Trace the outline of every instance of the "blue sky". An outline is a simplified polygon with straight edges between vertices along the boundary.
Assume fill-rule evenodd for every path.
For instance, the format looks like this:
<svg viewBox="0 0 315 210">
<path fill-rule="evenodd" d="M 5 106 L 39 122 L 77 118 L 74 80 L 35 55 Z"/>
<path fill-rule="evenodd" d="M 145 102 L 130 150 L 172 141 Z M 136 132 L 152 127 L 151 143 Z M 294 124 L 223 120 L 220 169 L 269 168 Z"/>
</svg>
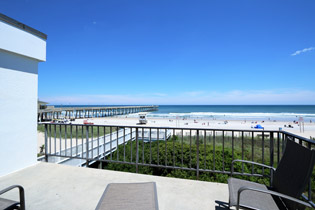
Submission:
<svg viewBox="0 0 315 210">
<path fill-rule="evenodd" d="M 231 0 L 204 1 L 196 0 L 132 0 L 81 1 L 41 0 L 0 0 L 0 12 L 47 34 L 47 62 L 39 64 L 39 99 L 55 104 L 226 104 L 315 104 L 315 0 L 302 1 Z"/>
</svg>

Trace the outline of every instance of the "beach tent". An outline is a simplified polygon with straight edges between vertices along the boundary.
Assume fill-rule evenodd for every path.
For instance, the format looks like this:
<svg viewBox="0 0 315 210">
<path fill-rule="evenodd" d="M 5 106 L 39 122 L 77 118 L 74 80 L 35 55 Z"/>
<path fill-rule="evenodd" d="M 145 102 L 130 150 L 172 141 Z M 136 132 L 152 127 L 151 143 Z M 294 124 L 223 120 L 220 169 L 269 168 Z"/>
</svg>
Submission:
<svg viewBox="0 0 315 210">
<path fill-rule="evenodd" d="M 259 124 L 258 124 L 253 128 L 260 129 L 264 129 L 264 127 L 263 127 Z"/>
</svg>

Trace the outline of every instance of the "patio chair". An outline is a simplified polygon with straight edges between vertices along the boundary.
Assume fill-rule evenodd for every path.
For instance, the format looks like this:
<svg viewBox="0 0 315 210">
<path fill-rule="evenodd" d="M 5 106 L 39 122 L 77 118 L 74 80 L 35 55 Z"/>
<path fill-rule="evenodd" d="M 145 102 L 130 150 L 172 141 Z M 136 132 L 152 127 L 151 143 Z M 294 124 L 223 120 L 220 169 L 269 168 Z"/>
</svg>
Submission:
<svg viewBox="0 0 315 210">
<path fill-rule="evenodd" d="M 19 202 L 3 198 L 0 198 L 0 209 L 9 210 L 17 209 L 21 210 L 25 210 L 25 203 L 24 190 L 22 186 L 17 185 L 13 185 L 13 186 L 8 187 L 2 190 L 0 190 L 0 195 L 5 193 L 15 188 L 18 188 L 19 190 L 19 196 L 20 200 Z"/>
<path fill-rule="evenodd" d="M 132 210 L 158 210 L 158 206 L 156 186 L 155 182 L 148 182 L 144 183 L 114 183 L 108 184 L 95 210 Z"/>
<path fill-rule="evenodd" d="M 305 206 L 312 207 L 309 203 L 299 200 L 312 174 L 315 161 L 315 150 L 311 150 L 300 145 L 291 140 L 287 140 L 286 147 L 282 158 L 279 163 L 278 167 L 276 169 L 267 165 L 243 160 L 234 160 L 232 163 L 231 175 L 233 175 L 235 162 L 241 162 L 260 166 L 271 169 L 272 173 L 271 172 L 272 180 L 271 187 L 267 187 L 264 185 L 252 182 L 234 178 L 229 178 L 228 182 L 229 192 L 229 206 L 236 206 L 237 210 L 240 208 L 259 209 L 266 209 L 270 210 L 277 209 L 304 209 Z"/>
</svg>

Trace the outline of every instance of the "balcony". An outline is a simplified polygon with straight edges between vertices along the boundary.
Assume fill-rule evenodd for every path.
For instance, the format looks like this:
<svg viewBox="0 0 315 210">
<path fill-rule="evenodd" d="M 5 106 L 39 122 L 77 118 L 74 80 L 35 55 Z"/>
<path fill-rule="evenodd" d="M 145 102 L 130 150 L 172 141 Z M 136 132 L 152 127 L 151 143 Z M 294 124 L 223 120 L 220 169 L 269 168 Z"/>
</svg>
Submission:
<svg viewBox="0 0 315 210">
<path fill-rule="evenodd" d="M 101 170 L 89 168 L 75 167 L 42 162 L 38 164 L 0 178 L 0 190 L 15 183 L 23 186 L 25 190 L 26 209 L 39 210 L 73 209 L 94 210 L 108 183 L 114 183 L 147 182 L 155 181 L 157 186 L 159 209 L 163 210 L 176 209 L 180 210 L 203 209 L 220 209 L 216 201 L 226 202 L 228 199 L 228 189 L 227 184 L 197 181 L 137 174 L 133 173 L 120 172 L 107 170 Z M 18 191 L 4 194 L 8 199 L 18 200 Z"/>
<path fill-rule="evenodd" d="M 56 124 L 46 123 L 40 125 L 44 127 L 45 135 L 45 154 L 40 160 L 60 164 L 55 164 L 42 162 L 36 165 L 0 178 L 0 188 L 15 184 L 21 185 L 25 188 L 27 209 L 94 209 L 106 187 L 110 183 L 156 182 L 157 188 L 159 209 L 228 209 L 228 187 L 225 183 L 231 172 L 231 160 L 240 159 L 254 161 L 276 167 L 281 159 L 285 146 L 285 141 L 294 141 L 306 147 L 314 149 L 315 145 L 314 141 L 283 131 L 253 130 L 236 130 L 184 128 L 108 125 Z M 235 165 L 235 174 L 240 177 L 267 184 L 271 183 L 272 172 L 266 168 L 258 168 L 250 164 L 240 164 Z M 302 198 L 313 205 L 315 188 L 315 169 Z M 171 174 L 174 178 L 141 174 L 142 173 L 158 174 L 162 172 L 182 172 Z M 134 173 L 114 171 L 119 170 L 120 166 L 124 166 L 126 170 Z M 9 199 L 17 199 L 16 194 L 12 193 L 7 195 Z M 100 170 L 95 168 L 109 168 L 114 170 Z M 184 172 L 187 176 L 183 176 Z"/>
</svg>

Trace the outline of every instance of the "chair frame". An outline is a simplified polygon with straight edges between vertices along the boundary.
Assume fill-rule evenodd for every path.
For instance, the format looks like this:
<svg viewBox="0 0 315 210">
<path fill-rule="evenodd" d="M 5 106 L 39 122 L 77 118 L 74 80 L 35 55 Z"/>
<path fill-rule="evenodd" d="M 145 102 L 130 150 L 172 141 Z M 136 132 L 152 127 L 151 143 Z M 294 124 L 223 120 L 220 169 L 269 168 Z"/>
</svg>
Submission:
<svg viewBox="0 0 315 210">
<path fill-rule="evenodd" d="M 9 191 L 15 189 L 13 188 L 18 188 L 19 190 L 19 194 L 20 202 L 19 200 L 20 208 L 21 210 L 25 210 L 25 197 L 24 188 L 22 186 L 18 185 L 13 185 L 11 186 L 6 188 L 2 190 L 0 190 L 0 195 L 5 193 Z"/>
<path fill-rule="evenodd" d="M 306 202 L 295 198 L 278 192 L 270 190 L 266 190 L 258 189 L 250 187 L 241 187 L 238 191 L 237 201 L 236 210 L 239 210 L 241 206 L 240 205 L 240 200 L 241 194 L 242 192 L 247 190 L 250 191 L 254 191 L 267 194 L 273 195 L 284 198 L 311 208 L 315 208 L 313 206 Z M 251 161 L 237 159 L 232 161 L 231 173 L 231 177 L 233 175 L 234 171 L 234 164 L 235 162 L 239 162 L 256 165 L 267 168 L 271 169 L 273 172 L 277 169 L 276 168 L 263 164 Z M 252 208 L 253 210 L 253 207 L 247 206 L 243 206 L 246 208 Z"/>
</svg>

